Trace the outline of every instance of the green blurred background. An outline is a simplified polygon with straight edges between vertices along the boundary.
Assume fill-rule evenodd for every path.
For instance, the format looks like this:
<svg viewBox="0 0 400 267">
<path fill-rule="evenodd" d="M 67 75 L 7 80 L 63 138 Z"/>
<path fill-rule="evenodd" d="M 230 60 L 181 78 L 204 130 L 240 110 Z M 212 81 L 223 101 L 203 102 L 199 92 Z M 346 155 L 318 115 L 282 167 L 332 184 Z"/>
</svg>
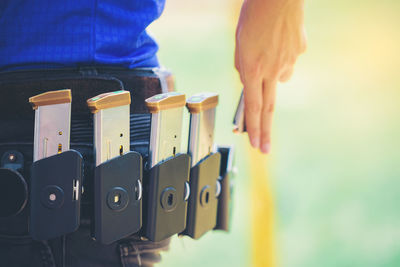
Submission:
<svg viewBox="0 0 400 267">
<path fill-rule="evenodd" d="M 272 192 L 273 203 L 261 212 L 273 213 L 273 235 L 260 236 L 274 243 L 274 248 L 265 249 L 265 257 L 276 258 L 276 266 L 400 266 L 400 212 L 398 206 L 400 199 L 400 100 L 400 52 L 400 1 L 344 0 L 306 0 L 306 26 L 308 38 L 308 50 L 298 61 L 294 75 L 289 83 L 279 85 L 274 127 L 272 155 L 266 157 L 250 156 L 256 152 L 248 147 L 246 136 L 233 136 L 231 123 L 241 86 L 233 66 L 234 34 L 240 4 L 239 0 L 167 0 L 165 14 L 149 28 L 160 44 L 159 56 L 162 64 L 175 73 L 177 89 L 190 95 L 202 91 L 214 91 L 220 93 L 220 104 L 217 113 L 217 127 L 216 142 L 220 144 L 235 144 L 237 150 L 236 161 L 238 169 L 234 199 L 234 209 L 231 233 L 209 233 L 198 241 L 182 238 L 174 238 L 170 252 L 163 254 L 163 262 L 158 266 L 267 266 L 254 260 L 252 252 L 260 243 L 251 237 L 251 229 L 263 233 L 252 225 L 251 202 L 254 185 L 251 170 L 266 166 L 269 174 L 255 174 L 267 181 L 266 195 Z"/>
</svg>

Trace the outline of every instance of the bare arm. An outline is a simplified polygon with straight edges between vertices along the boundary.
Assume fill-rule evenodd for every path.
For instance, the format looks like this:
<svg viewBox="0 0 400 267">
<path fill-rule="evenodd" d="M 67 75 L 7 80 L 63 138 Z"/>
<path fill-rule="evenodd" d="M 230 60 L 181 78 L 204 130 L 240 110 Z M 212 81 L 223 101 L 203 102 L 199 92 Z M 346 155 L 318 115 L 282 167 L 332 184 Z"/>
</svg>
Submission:
<svg viewBox="0 0 400 267">
<path fill-rule="evenodd" d="M 240 75 L 244 88 L 245 113 L 246 127 L 252 146 L 259 149 L 264 153 L 269 153 L 271 140 L 271 125 L 275 102 L 275 94 L 277 82 L 285 82 L 291 77 L 297 57 L 306 50 L 306 42 L 303 21 L 303 0 L 245 0 L 242 7 L 236 33 L 235 65 Z"/>
</svg>

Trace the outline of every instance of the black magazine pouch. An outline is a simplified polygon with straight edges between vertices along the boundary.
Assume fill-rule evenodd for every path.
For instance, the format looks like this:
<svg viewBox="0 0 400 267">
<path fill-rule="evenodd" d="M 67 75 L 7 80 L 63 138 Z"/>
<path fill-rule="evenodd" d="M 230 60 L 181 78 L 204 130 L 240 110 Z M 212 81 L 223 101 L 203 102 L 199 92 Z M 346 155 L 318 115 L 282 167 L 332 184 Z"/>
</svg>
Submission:
<svg viewBox="0 0 400 267">
<path fill-rule="evenodd" d="M 131 151 L 121 156 L 116 157 L 101 164 L 95 168 L 94 187 L 94 219 L 92 222 L 92 236 L 98 241 L 103 244 L 109 244 L 135 233 L 140 230 L 142 223 L 142 158 L 139 153 Z"/>
<path fill-rule="evenodd" d="M 187 218 L 187 226 L 183 234 L 191 237 L 197 239 L 204 235 L 207 232 L 215 227 L 217 218 L 218 195 L 220 191 L 220 188 L 218 180 L 219 176 L 221 155 L 218 153 L 214 153 L 202 160 L 191 169 L 190 180 L 190 185 L 191 193 L 189 198 L 189 202 Z"/>
<path fill-rule="evenodd" d="M 187 196 L 189 193 L 188 185 L 190 166 L 190 156 L 186 154 L 180 154 L 176 156 L 160 163 L 150 169 L 147 176 L 144 180 L 144 185 L 146 198 L 145 211 L 145 222 L 143 231 L 143 235 L 150 240 L 156 242 L 163 240 L 175 234 L 182 232 L 186 228 Z"/>
<path fill-rule="evenodd" d="M 30 202 L 31 200 L 30 233 L 31 237 L 36 240 L 46 240 L 56 238 L 75 231 L 79 228 L 82 177 L 83 161 L 81 154 L 73 149 L 65 152 L 36 161 L 32 164 L 31 173 L 31 189 Z"/>
<path fill-rule="evenodd" d="M 221 187 L 221 191 L 219 195 L 218 206 L 217 218 L 217 222 L 214 230 L 218 230 L 229 231 L 231 214 L 232 212 L 232 207 L 233 177 L 234 151 L 233 146 L 217 146 L 218 151 L 221 155 L 220 177 L 219 179 Z"/>
</svg>

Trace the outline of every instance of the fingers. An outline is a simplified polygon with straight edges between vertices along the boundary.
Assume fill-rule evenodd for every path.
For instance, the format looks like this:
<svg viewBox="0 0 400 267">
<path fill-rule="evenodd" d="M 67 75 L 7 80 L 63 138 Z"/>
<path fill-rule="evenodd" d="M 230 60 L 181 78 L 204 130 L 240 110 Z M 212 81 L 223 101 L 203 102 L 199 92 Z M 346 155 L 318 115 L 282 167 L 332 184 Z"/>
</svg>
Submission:
<svg viewBox="0 0 400 267">
<path fill-rule="evenodd" d="M 239 50 L 236 44 L 235 51 L 235 66 L 236 70 L 240 73 L 240 69 L 239 58 Z"/>
<path fill-rule="evenodd" d="M 251 145 L 255 148 L 260 148 L 260 125 L 262 105 L 262 84 L 261 79 L 256 81 L 252 81 L 249 83 L 244 82 L 244 94 L 245 110 L 245 114 L 246 130 L 247 130 Z"/>
<path fill-rule="evenodd" d="M 307 48 L 307 36 L 305 28 L 303 27 L 301 31 L 301 36 L 300 49 L 299 53 L 302 54 L 306 52 Z"/>
<path fill-rule="evenodd" d="M 261 116 L 261 134 L 260 138 L 261 142 L 260 148 L 262 153 L 269 153 L 271 146 L 271 131 L 272 121 L 275 105 L 277 80 L 263 80 L 263 106 Z"/>
<path fill-rule="evenodd" d="M 287 82 L 291 77 L 293 73 L 294 69 L 294 67 L 290 67 L 288 68 L 280 75 L 279 80 L 281 82 Z"/>
</svg>

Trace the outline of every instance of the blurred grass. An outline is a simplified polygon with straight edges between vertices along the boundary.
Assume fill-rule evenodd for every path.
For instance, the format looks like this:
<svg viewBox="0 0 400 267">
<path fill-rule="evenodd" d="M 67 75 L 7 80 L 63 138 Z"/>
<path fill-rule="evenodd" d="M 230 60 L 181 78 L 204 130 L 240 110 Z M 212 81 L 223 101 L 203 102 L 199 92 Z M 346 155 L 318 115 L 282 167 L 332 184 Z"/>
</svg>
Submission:
<svg viewBox="0 0 400 267">
<path fill-rule="evenodd" d="M 279 86 L 273 137 L 273 153 L 270 157 L 270 167 L 276 206 L 277 255 L 279 266 L 400 266 L 400 178 L 400 141 L 400 75 L 400 34 L 400 1 L 346 0 L 306 1 L 306 24 L 309 45 L 307 53 L 299 59 L 294 76 L 290 82 Z M 234 143 L 239 147 L 237 157 L 238 169 L 233 226 L 231 234 L 217 233 L 208 234 L 198 241 L 175 239 L 170 252 L 164 254 L 164 260 L 160 266 L 250 266 L 251 249 L 249 211 L 246 205 L 249 195 L 249 160 L 244 154 L 245 137 L 234 137 L 231 133 L 231 122 L 238 95 L 239 82 L 233 67 L 234 18 L 237 11 L 231 1 L 167 1 L 167 11 L 152 29 L 160 44 L 160 61 L 176 74 L 178 90 L 191 94 L 205 90 L 220 92 L 221 100 L 217 115 L 217 143 Z M 265 165 L 264 160 L 255 164 Z"/>
<path fill-rule="evenodd" d="M 272 175 L 277 198 L 278 249 L 281 266 L 399 266 L 400 215 L 398 205 L 400 199 L 399 132 L 399 71 L 400 23 L 399 16 L 400 6 L 398 1 L 307 1 L 306 20 L 309 43 L 308 53 L 300 59 L 293 80 L 279 88 L 275 128 L 275 153 L 273 159 Z"/>
</svg>

